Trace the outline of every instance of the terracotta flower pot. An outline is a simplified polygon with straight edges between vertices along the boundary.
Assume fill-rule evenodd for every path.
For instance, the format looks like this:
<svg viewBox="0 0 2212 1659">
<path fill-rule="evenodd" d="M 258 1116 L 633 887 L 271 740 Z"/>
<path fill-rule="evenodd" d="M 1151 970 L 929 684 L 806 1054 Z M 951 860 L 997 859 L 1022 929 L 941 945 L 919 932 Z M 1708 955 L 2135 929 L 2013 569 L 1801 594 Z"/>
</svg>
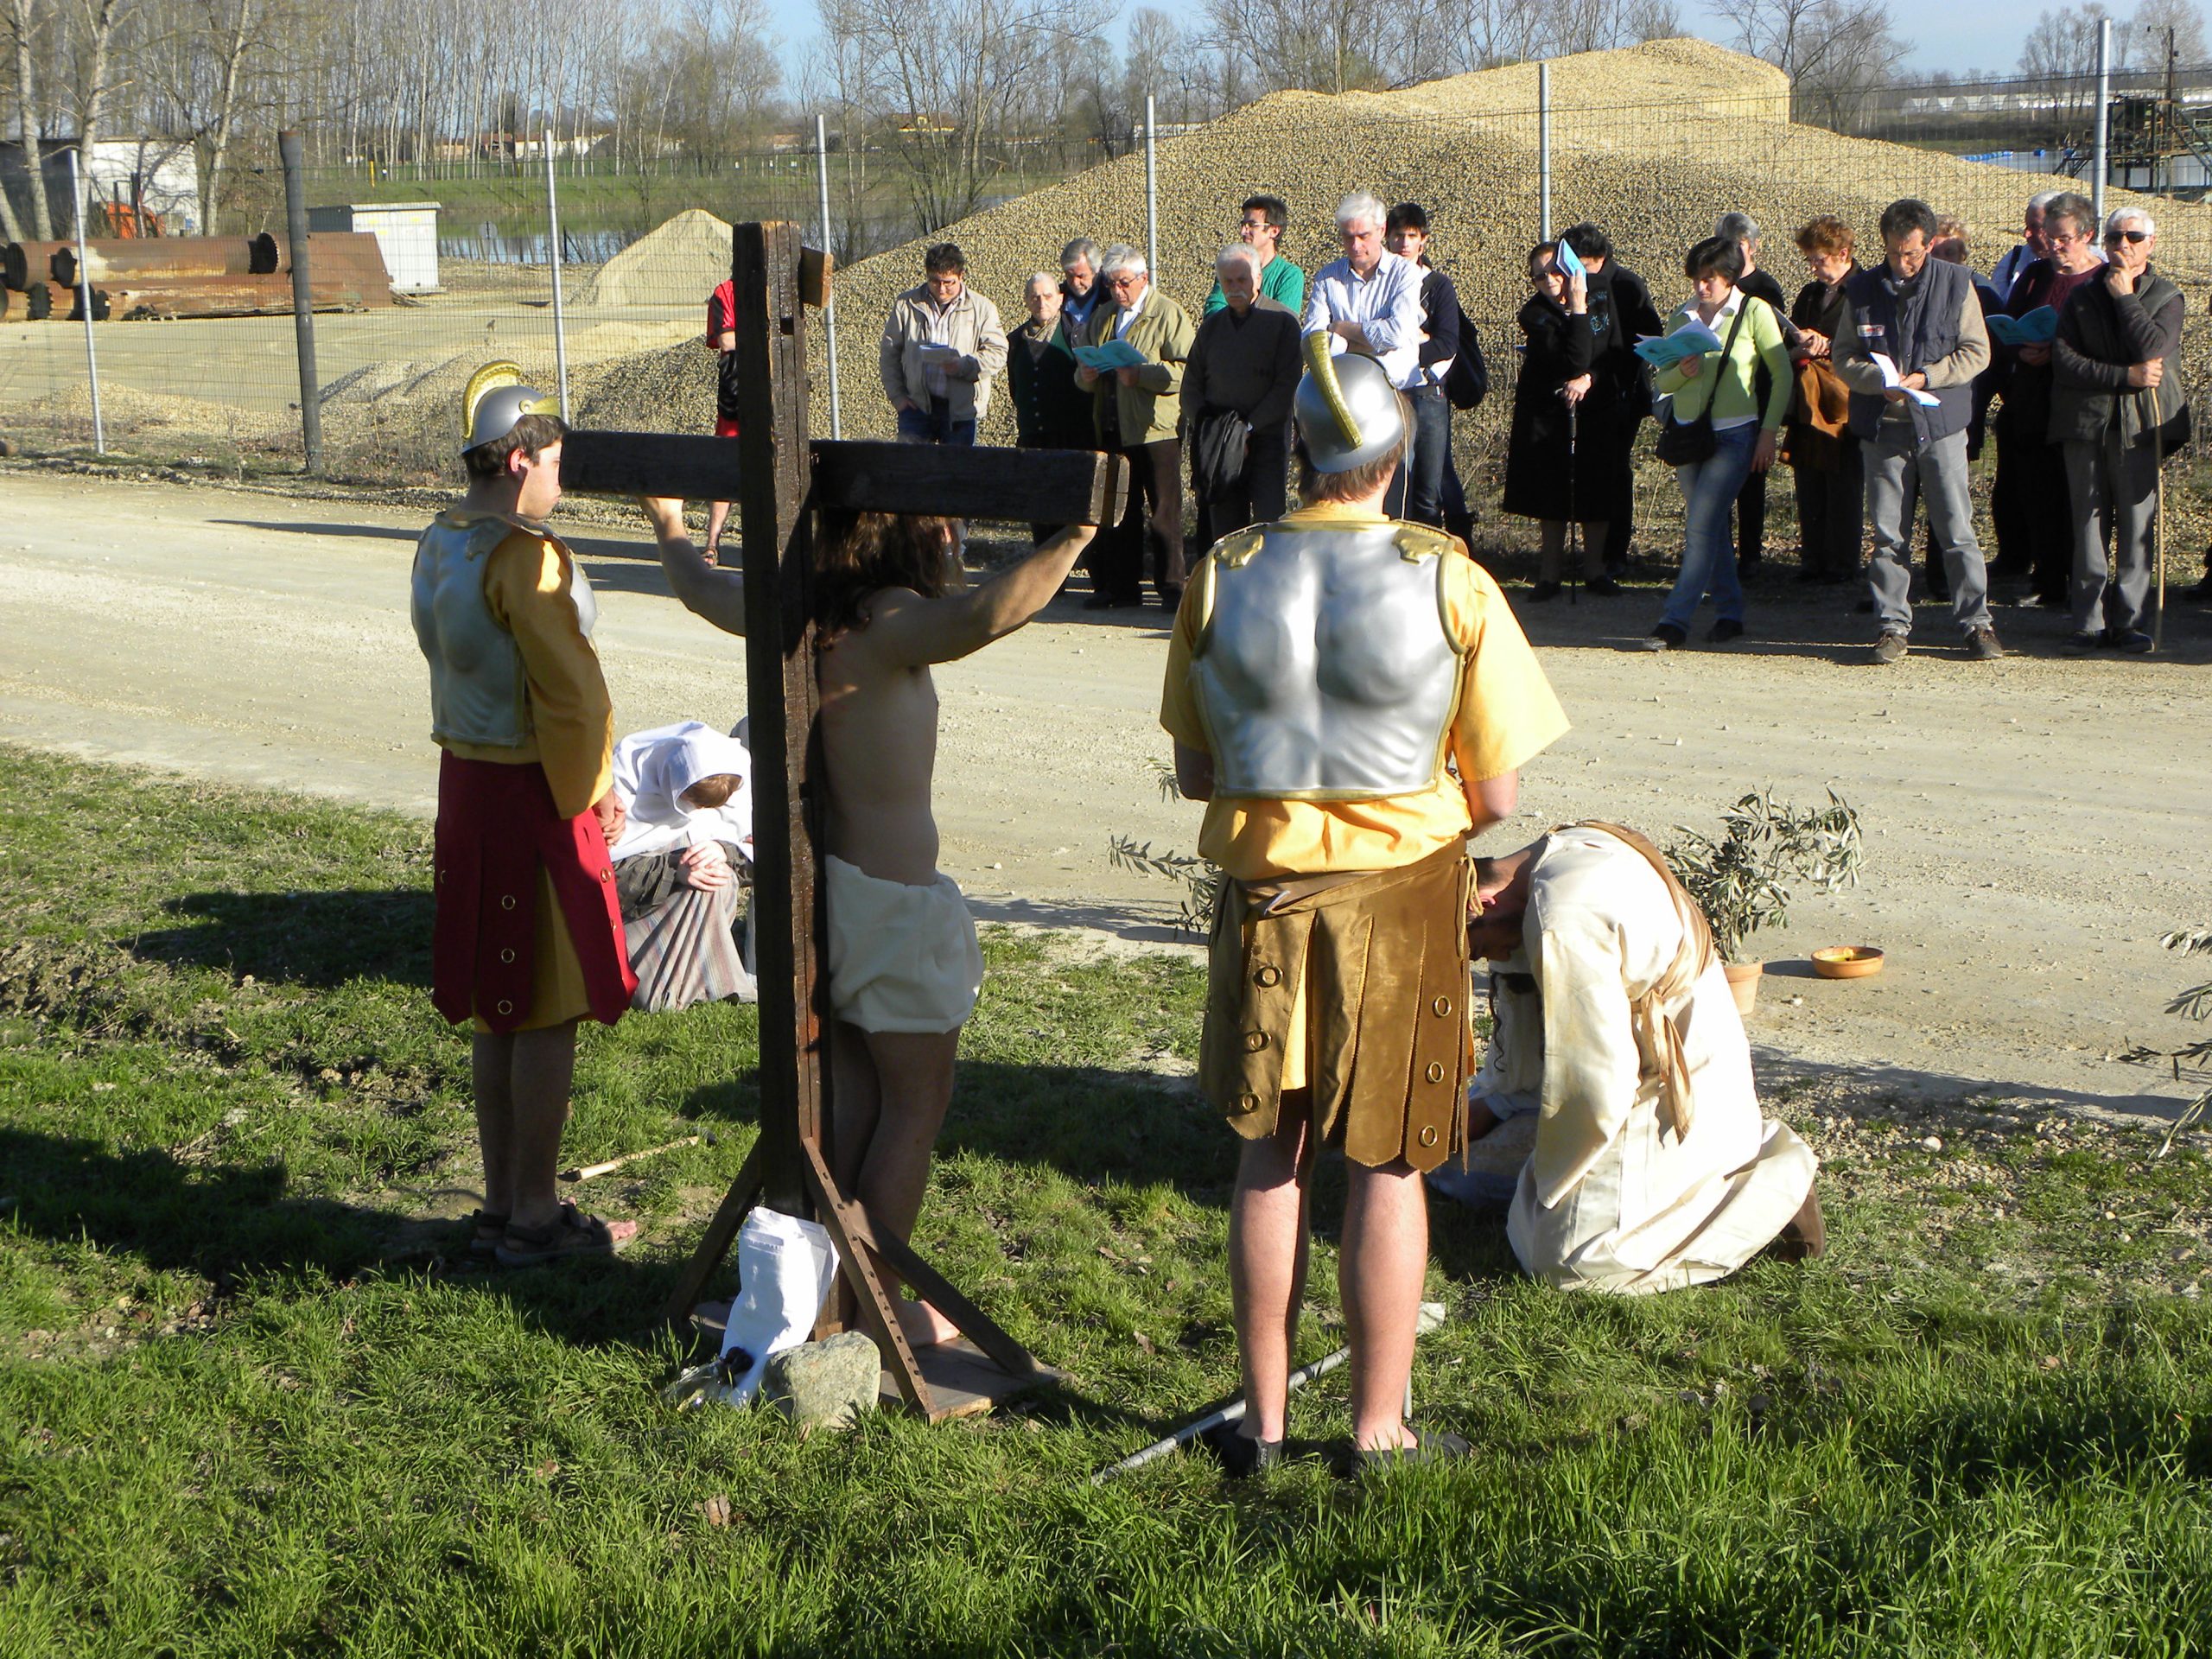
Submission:
<svg viewBox="0 0 2212 1659">
<path fill-rule="evenodd" d="M 1724 962 L 1723 966 L 1739 1016 L 1748 1019 L 1753 1012 L 1764 967 L 1763 962 L 1741 963 Z"/>
</svg>

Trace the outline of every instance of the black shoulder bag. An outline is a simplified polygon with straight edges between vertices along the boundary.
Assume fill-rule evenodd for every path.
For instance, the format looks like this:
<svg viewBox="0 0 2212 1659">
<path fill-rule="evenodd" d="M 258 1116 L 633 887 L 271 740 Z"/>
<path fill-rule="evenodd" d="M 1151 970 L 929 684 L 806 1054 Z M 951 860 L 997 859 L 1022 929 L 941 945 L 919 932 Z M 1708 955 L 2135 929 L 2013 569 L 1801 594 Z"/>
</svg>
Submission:
<svg viewBox="0 0 2212 1659">
<path fill-rule="evenodd" d="M 1674 418 L 1671 402 L 1655 449 L 1659 461 L 1670 467 L 1700 463 L 1712 457 L 1718 446 L 1712 422 L 1712 408 L 1719 390 L 1718 377 L 1725 371 L 1748 307 L 1757 302 L 1754 296 L 1743 295 L 1714 371 L 1715 379 L 1700 414 L 1687 423 Z"/>
</svg>

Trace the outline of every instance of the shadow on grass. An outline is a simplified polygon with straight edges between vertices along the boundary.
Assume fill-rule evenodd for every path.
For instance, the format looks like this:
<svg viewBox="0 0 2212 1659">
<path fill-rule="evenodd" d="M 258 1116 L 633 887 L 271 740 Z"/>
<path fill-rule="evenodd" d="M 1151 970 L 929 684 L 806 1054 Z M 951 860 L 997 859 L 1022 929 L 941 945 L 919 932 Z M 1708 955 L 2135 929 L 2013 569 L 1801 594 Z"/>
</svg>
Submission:
<svg viewBox="0 0 2212 1659">
<path fill-rule="evenodd" d="M 22 1233 L 127 1254 L 157 1269 L 195 1274 L 210 1281 L 219 1300 L 249 1281 L 326 1276 L 337 1281 L 382 1272 L 439 1272 L 464 1254 L 462 1224 L 287 1192 L 287 1172 L 277 1163 L 242 1166 L 187 1164 L 160 1150 L 112 1151 L 93 1141 L 0 1128 L 0 1160 L 20 1197 L 10 1221 Z M 467 1281 L 509 1301 L 541 1329 L 581 1345 L 636 1342 L 645 1319 L 661 1306 L 673 1273 L 669 1264 L 614 1258 L 532 1270 L 471 1272 Z"/>
<path fill-rule="evenodd" d="M 139 933 L 127 945 L 134 956 L 173 965 L 213 968 L 262 982 L 329 988 L 367 976 L 423 988 L 430 982 L 430 944 L 434 905 L 428 888 L 248 893 L 219 891 L 194 893 L 163 901 L 162 911 L 186 925 Z"/>
</svg>

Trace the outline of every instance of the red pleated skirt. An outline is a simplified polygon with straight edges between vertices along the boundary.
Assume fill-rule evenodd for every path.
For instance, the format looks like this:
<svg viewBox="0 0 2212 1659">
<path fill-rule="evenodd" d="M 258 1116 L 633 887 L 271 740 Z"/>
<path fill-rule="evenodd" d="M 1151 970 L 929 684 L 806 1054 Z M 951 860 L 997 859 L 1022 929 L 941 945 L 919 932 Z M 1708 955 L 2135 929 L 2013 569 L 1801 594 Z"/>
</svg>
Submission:
<svg viewBox="0 0 2212 1659">
<path fill-rule="evenodd" d="M 547 879 L 557 911 L 544 921 L 564 931 L 578 961 L 589 1016 L 612 1025 L 627 1007 L 637 984 L 628 967 L 611 859 L 597 819 L 589 810 L 571 819 L 559 817 L 542 766 L 467 760 L 447 752 L 442 760 L 435 841 L 434 1006 L 456 1025 L 474 1016 L 498 1034 L 554 1021 L 531 1018 L 540 928 L 541 873 Z"/>
</svg>

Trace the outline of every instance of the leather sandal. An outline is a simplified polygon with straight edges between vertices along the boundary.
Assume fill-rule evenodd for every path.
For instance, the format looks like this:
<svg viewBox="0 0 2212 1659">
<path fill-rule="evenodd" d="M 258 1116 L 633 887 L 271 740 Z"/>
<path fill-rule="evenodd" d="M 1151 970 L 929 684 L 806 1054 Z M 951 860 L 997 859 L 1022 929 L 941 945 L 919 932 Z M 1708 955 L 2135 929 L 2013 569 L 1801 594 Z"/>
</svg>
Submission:
<svg viewBox="0 0 2212 1659">
<path fill-rule="evenodd" d="M 473 1213 L 471 1219 L 472 1230 L 467 1247 L 469 1253 L 480 1256 L 491 1256 L 494 1255 L 509 1226 L 511 1217 L 506 1214 L 492 1212 L 480 1208 Z"/>
<path fill-rule="evenodd" d="M 1198 1435 L 1199 1442 L 1217 1459 L 1229 1479 L 1247 1479 L 1277 1467 L 1284 1456 L 1284 1440 L 1266 1441 L 1242 1434 L 1237 1422 L 1219 1423 Z"/>
<path fill-rule="evenodd" d="M 581 1211 L 571 1203 L 563 1201 L 559 1217 L 540 1227 L 525 1227 L 511 1221 L 495 1251 L 497 1260 L 505 1267 L 527 1267 L 573 1257 L 613 1255 L 619 1245 L 605 1221 Z"/>
<path fill-rule="evenodd" d="M 1408 1445 L 1387 1448 L 1354 1448 L 1353 1459 L 1355 1471 L 1363 1474 L 1398 1466 L 1424 1466 L 1439 1465 L 1471 1458 L 1474 1451 L 1470 1442 L 1458 1434 L 1441 1429 L 1414 1430 L 1409 1424 L 1405 1428 L 1411 1440 Z"/>
</svg>

